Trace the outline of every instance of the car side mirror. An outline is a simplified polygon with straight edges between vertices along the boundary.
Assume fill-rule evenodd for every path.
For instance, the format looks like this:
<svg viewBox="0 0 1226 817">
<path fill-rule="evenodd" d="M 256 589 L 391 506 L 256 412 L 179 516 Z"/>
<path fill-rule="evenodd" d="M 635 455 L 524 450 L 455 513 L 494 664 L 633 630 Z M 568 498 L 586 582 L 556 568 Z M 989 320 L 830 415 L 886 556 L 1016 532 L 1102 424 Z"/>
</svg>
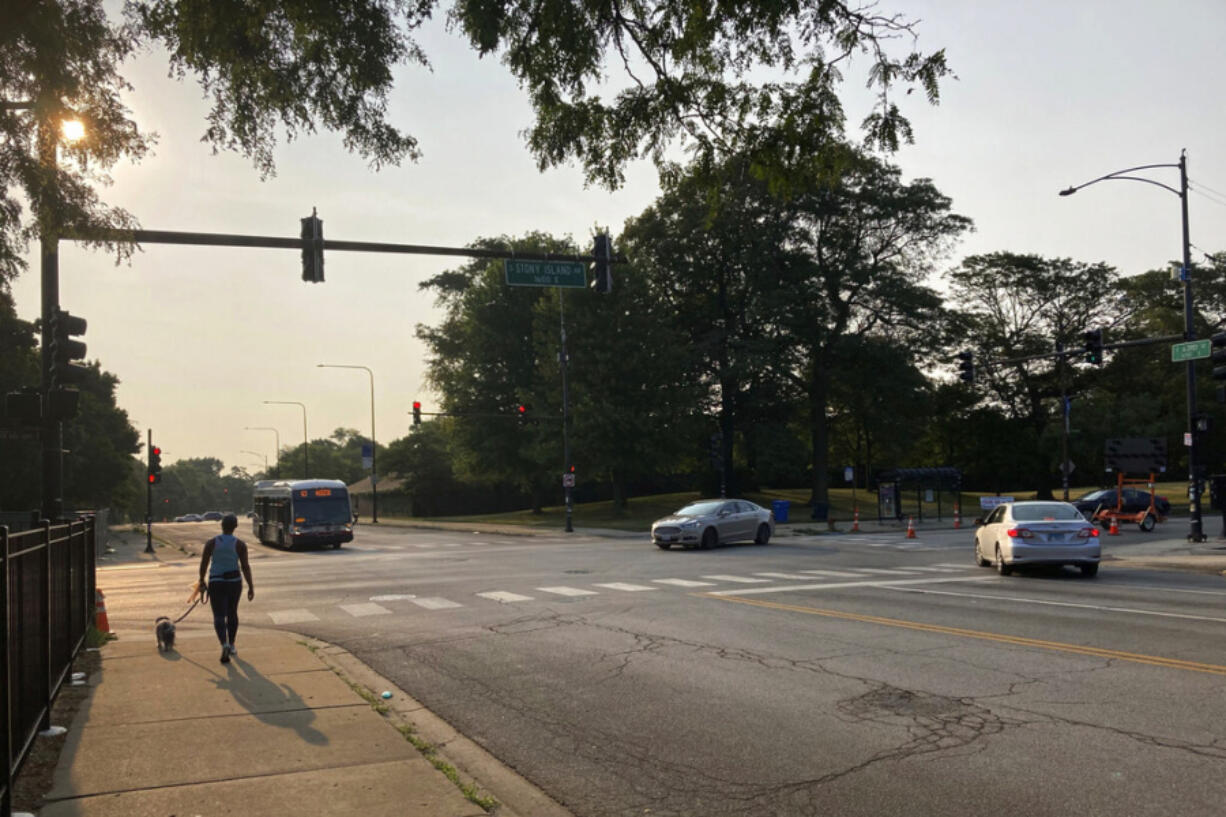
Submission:
<svg viewBox="0 0 1226 817">
<path fill-rule="evenodd" d="M 974 520 L 974 526 L 983 526 L 985 523 L 984 518 L 980 517 Z"/>
</svg>

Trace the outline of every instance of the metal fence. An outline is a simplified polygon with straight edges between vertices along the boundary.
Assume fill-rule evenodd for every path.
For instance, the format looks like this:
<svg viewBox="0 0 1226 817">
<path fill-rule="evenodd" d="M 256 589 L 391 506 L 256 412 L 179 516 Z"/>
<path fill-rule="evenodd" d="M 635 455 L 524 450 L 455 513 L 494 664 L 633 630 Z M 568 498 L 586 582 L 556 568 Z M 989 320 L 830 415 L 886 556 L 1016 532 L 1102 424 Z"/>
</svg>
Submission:
<svg viewBox="0 0 1226 817">
<path fill-rule="evenodd" d="M 0 726 L 4 737 L 2 790 L 0 794 L 0 817 L 10 817 L 13 779 L 30 750 L 38 732 L 49 727 L 52 702 L 71 671 L 72 662 L 82 648 L 94 613 L 97 517 L 91 515 L 71 522 L 53 525 L 44 521 L 41 527 L 10 534 L 8 528 L 0 525 L 0 606 L 5 618 L 0 644 Z"/>
</svg>

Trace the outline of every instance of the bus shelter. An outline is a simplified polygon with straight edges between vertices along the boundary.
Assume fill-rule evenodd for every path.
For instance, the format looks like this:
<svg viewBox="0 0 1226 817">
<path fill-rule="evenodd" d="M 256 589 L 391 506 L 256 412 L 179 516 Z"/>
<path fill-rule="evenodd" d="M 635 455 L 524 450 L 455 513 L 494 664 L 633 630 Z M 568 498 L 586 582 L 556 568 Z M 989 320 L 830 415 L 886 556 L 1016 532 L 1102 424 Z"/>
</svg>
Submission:
<svg viewBox="0 0 1226 817">
<path fill-rule="evenodd" d="M 941 520 L 946 509 L 955 504 L 960 505 L 961 470 L 953 467 L 929 467 L 925 468 L 896 468 L 879 472 L 876 477 L 878 492 L 878 522 L 901 520 L 911 517 L 922 522 L 925 517 Z"/>
</svg>

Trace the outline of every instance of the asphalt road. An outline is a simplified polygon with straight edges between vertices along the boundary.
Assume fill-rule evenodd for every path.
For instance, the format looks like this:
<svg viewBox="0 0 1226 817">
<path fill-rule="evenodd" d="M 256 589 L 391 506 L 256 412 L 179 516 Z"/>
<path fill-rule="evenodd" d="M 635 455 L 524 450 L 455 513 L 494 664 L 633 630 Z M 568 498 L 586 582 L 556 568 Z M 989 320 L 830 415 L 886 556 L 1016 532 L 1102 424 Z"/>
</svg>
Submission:
<svg viewBox="0 0 1226 817">
<path fill-rule="evenodd" d="M 895 533 L 778 538 L 767 546 L 736 545 L 709 551 L 660 551 L 643 540 L 574 535 L 526 536 L 367 526 L 345 549 L 295 553 L 255 546 L 256 602 L 241 607 L 245 621 L 297 631 L 342 645 L 580 816 L 715 815 L 1220 815 L 1226 787 L 1226 581 L 1219 575 L 1135 568 L 1108 561 L 1094 580 L 1071 569 L 1000 576 L 972 565 L 969 531 L 924 532 L 917 541 Z M 110 607 L 135 624 L 180 604 L 196 568 L 188 558 L 175 567 L 103 571 Z M 1107 555 L 1177 550 L 1181 528 L 1149 535 L 1130 532 L 1104 542 Z M 213 527 L 170 526 L 168 535 L 202 539 Z"/>
</svg>

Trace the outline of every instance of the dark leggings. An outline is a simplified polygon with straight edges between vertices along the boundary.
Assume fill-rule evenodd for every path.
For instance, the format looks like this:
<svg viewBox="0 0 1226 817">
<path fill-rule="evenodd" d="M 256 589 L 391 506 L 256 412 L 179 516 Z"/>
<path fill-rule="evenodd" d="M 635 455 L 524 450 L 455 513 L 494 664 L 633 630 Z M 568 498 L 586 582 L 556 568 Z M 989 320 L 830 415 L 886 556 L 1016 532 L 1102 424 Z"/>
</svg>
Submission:
<svg viewBox="0 0 1226 817">
<path fill-rule="evenodd" d="M 210 581 L 209 586 L 209 597 L 214 619 L 214 626 L 220 644 L 234 644 L 239 623 L 238 607 L 242 589 L 242 581 Z"/>
</svg>

